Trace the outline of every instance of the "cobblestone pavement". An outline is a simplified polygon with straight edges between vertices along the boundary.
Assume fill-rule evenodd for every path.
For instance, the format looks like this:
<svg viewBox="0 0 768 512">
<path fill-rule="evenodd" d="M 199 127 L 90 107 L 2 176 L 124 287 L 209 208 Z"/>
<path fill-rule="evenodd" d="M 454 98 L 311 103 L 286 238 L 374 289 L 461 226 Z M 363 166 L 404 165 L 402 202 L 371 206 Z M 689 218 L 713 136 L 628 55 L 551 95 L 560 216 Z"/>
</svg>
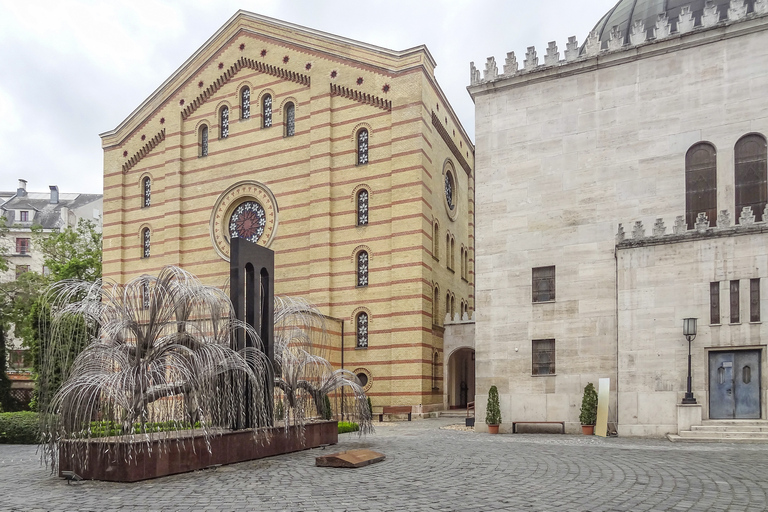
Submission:
<svg viewBox="0 0 768 512">
<path fill-rule="evenodd" d="M 363 438 L 344 433 L 336 446 L 131 484 L 121 484 L 91 481 L 68 485 L 40 466 L 35 447 L 0 445 L 0 510 L 131 510 L 260 511 L 264 510 L 317 511 L 333 510 L 480 511 L 686 511 L 763 511 L 768 509 L 768 446 L 747 444 L 673 444 L 666 441 L 556 435 L 491 435 L 442 429 L 456 419 L 435 419 L 379 425 L 375 434 Z M 315 456 L 353 448 L 368 448 L 385 453 L 386 461 L 358 469 L 315 468 Z"/>
</svg>

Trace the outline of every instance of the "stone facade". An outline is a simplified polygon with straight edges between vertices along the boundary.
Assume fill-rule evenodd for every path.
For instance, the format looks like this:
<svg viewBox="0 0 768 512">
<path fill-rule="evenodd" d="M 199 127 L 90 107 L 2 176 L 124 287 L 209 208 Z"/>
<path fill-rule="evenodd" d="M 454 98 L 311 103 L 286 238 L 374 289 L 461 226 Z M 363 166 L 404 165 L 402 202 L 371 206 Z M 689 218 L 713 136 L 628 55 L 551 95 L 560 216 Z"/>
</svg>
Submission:
<svg viewBox="0 0 768 512">
<path fill-rule="evenodd" d="M 477 311 L 476 338 L 478 418 L 483 418 L 488 387 L 498 386 L 506 429 L 511 431 L 511 421 L 566 421 L 566 431 L 577 432 L 582 390 L 586 384 L 608 376 L 611 380 L 610 422 L 617 421 L 620 435 L 658 436 L 677 430 L 677 406 L 685 390 L 687 343 L 682 335 L 682 317 L 699 317 L 700 330 L 693 344 L 694 392 L 701 404 L 707 400 L 707 353 L 723 346 L 759 347 L 765 364 L 764 333 L 760 324 L 708 326 L 710 282 L 760 278 L 764 291 L 768 251 L 761 229 L 734 236 L 705 236 L 709 224 L 691 229 L 674 221 L 686 211 L 686 152 L 697 142 L 708 141 L 717 148 L 717 210 L 730 210 L 730 222 L 735 225 L 734 144 L 747 133 L 768 134 L 768 18 L 756 7 L 748 13 L 730 12 L 720 21 L 670 27 L 663 18 L 653 40 L 639 27 L 631 38 L 608 41 L 603 47 L 591 34 L 580 53 L 573 37 L 562 60 L 552 42 L 544 63 L 530 47 L 521 70 L 513 53 L 508 55 L 501 74 L 490 58 L 483 78 L 472 63 L 469 92 L 476 104 L 477 184 Z M 555 340 L 554 374 L 533 375 L 533 340 Z M 555 300 L 533 302 L 532 269 L 554 266 Z M 658 245 L 621 245 L 625 239 L 657 236 L 670 239 Z M 667 227 L 654 223 L 661 216 Z"/>
<path fill-rule="evenodd" d="M 433 60 L 425 46 L 394 51 L 240 11 L 115 129 L 103 134 L 105 192 L 104 275 L 120 283 L 170 264 L 182 266 L 209 284 L 224 286 L 228 275 L 229 220 L 244 202 L 263 206 L 264 232 L 258 242 L 275 250 L 276 294 L 304 296 L 334 320 L 330 322 L 332 363 L 368 376 L 367 390 L 375 406 L 442 404 L 442 383 L 433 391 L 433 355 L 443 353 L 442 320 L 447 308 L 474 310 L 472 262 L 474 255 L 474 148 L 436 82 Z M 367 347 L 356 348 L 356 322 L 362 312 L 368 316 Z M 367 217 L 362 223 L 359 215 L 359 193 L 366 192 Z M 367 256 L 365 276 L 357 275 L 362 251 Z M 445 192 L 446 172 L 452 185 L 450 205 Z M 150 197 L 146 204 L 144 184 L 149 179 Z M 360 150 L 363 129 L 367 146 Z M 150 241 L 145 257 L 144 236 Z M 247 87 L 248 105 L 242 101 Z"/>
</svg>

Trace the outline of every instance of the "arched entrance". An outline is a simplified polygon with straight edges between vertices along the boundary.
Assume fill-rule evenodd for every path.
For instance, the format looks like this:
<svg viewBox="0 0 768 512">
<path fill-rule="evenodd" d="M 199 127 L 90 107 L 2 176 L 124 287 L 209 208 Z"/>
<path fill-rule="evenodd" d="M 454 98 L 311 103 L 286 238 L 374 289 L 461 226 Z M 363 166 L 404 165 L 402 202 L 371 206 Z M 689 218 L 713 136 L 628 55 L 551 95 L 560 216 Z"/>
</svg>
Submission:
<svg viewBox="0 0 768 512">
<path fill-rule="evenodd" d="M 447 388 L 447 404 L 449 409 L 466 408 L 468 402 L 474 401 L 475 391 L 475 351 L 471 348 L 459 348 L 452 353 L 449 357 L 447 368 L 448 381 Z"/>
</svg>

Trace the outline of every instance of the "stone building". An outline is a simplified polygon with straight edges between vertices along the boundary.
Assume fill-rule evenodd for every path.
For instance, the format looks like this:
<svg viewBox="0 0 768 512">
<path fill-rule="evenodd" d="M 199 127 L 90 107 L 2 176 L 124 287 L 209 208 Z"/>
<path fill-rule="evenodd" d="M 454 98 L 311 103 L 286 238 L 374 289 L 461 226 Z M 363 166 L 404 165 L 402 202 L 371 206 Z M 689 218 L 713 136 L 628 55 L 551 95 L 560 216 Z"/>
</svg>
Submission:
<svg viewBox="0 0 768 512">
<path fill-rule="evenodd" d="M 103 134 L 105 207 L 104 238 L 104 276 L 122 282 L 171 264 L 181 266 L 211 285 L 227 285 L 230 237 L 244 237 L 275 250 L 275 294 L 302 296 L 317 305 L 330 319 L 332 363 L 354 371 L 364 382 L 375 407 L 393 404 L 435 409 L 443 406 L 443 318 L 473 312 L 474 148 L 434 77 L 435 63 L 425 45 L 397 52 L 240 10 L 116 128 Z"/>
<path fill-rule="evenodd" d="M 7 232 L 0 240 L 0 244 L 4 244 L 9 263 L 8 270 L 0 273 L 0 282 L 14 281 L 20 274 L 30 271 L 45 274 L 44 256 L 34 245 L 33 227 L 38 228 L 41 237 L 64 228 L 76 226 L 80 218 L 93 222 L 97 230 L 101 231 L 102 217 L 102 194 L 61 193 L 56 185 L 51 185 L 48 192 L 35 192 L 27 191 L 27 180 L 19 179 L 16 191 L 0 191 L 0 216 L 4 219 Z M 22 348 L 20 339 L 11 338 L 9 345 L 10 352 L 8 362 L 10 368 L 29 367 L 28 351 Z"/>
<path fill-rule="evenodd" d="M 768 314 L 765 289 L 768 276 L 768 222 L 766 176 L 766 137 L 768 133 L 768 3 L 764 0 L 703 1 L 622 0 L 601 19 L 582 46 L 571 36 L 562 52 L 553 41 L 541 59 L 532 46 L 519 61 L 514 52 L 508 53 L 501 72 L 494 58 L 489 58 L 482 73 L 472 65 L 469 91 L 476 105 L 477 190 L 476 339 L 478 417 L 483 417 L 488 387 L 498 385 L 506 429 L 515 421 L 565 421 L 567 430 L 577 432 L 582 390 L 587 383 L 610 377 L 610 421 L 616 422 L 619 435 L 659 436 L 686 431 L 703 420 L 768 419 L 765 396 L 768 328 L 762 321 Z M 698 317 L 698 333 L 692 344 L 692 386 L 697 405 L 680 405 L 686 390 L 689 347 L 682 330 L 683 318 Z"/>
</svg>

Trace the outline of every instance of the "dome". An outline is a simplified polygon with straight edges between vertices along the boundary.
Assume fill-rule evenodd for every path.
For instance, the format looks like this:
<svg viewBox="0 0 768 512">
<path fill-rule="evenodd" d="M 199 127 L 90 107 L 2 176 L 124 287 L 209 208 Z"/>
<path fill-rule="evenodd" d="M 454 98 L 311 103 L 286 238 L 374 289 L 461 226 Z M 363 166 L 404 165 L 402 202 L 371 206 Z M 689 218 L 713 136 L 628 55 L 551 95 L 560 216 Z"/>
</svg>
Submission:
<svg viewBox="0 0 768 512">
<path fill-rule="evenodd" d="M 731 0 L 619 0 L 617 4 L 604 15 L 596 25 L 593 31 L 597 31 L 602 49 L 606 48 L 610 33 L 616 26 L 624 39 L 624 45 L 630 42 L 629 36 L 632 26 L 636 21 L 643 21 L 649 39 L 653 38 L 655 24 L 660 14 L 666 13 L 673 32 L 677 30 L 677 19 L 682 8 L 688 5 L 693 15 L 696 27 L 700 27 L 702 15 L 705 5 L 717 5 L 721 21 L 727 18 L 727 13 Z M 749 13 L 753 12 L 754 0 L 746 0 Z"/>
</svg>

